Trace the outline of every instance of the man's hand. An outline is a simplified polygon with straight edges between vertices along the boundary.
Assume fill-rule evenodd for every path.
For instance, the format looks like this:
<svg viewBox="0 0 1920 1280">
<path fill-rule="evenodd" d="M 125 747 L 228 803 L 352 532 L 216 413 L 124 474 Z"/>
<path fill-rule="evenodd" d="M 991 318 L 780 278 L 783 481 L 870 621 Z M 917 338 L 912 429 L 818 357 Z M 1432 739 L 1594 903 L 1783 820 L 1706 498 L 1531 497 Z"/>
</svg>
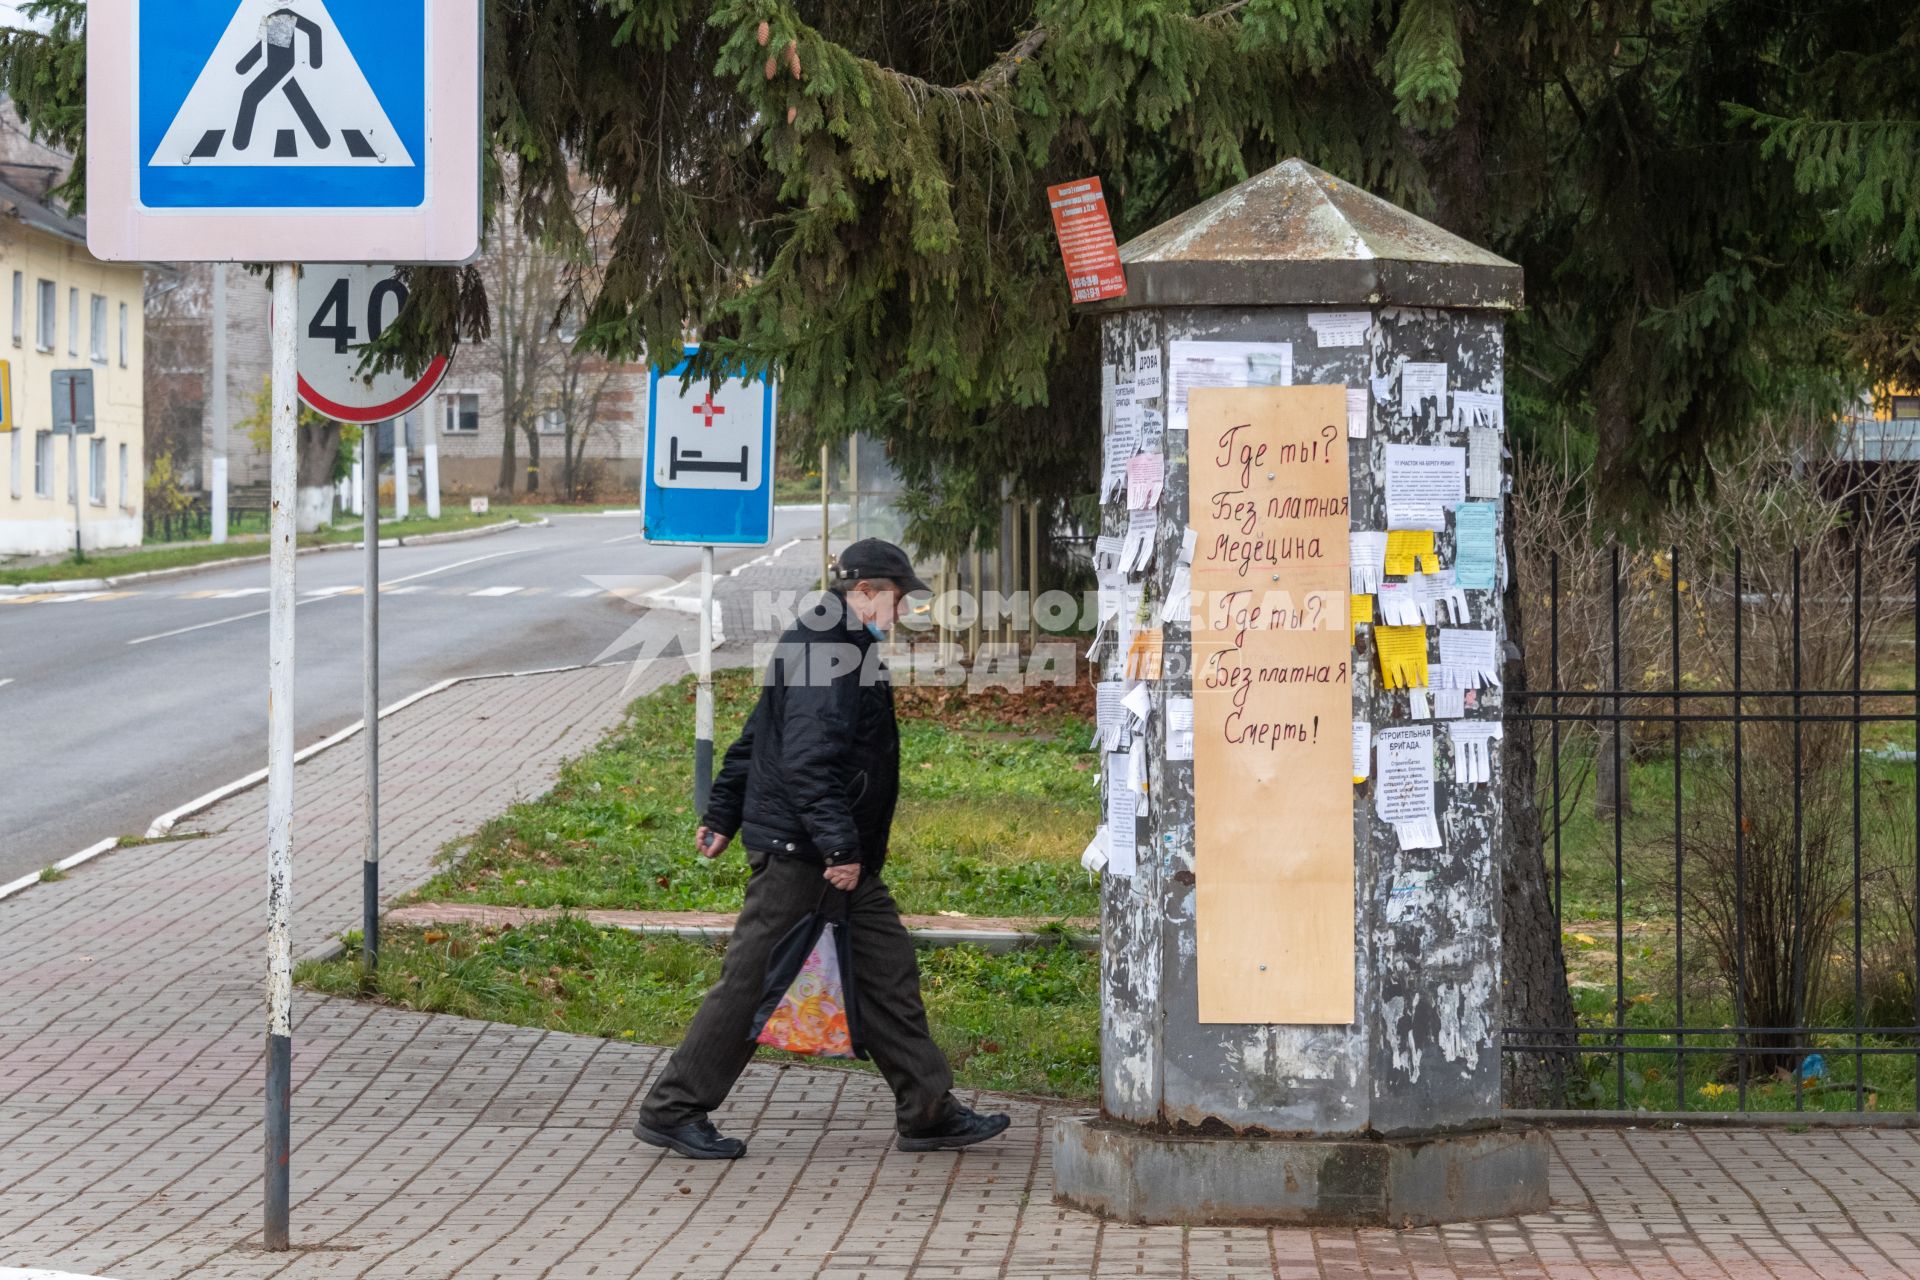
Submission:
<svg viewBox="0 0 1920 1280">
<path fill-rule="evenodd" d="M 714 832 L 702 824 L 697 831 L 697 849 L 701 856 L 711 859 L 720 855 L 730 843 L 730 836 Z"/>
<path fill-rule="evenodd" d="M 824 874 L 825 879 L 835 888 L 845 892 L 850 892 L 855 888 L 861 877 L 861 866 L 858 862 L 826 867 Z"/>
</svg>

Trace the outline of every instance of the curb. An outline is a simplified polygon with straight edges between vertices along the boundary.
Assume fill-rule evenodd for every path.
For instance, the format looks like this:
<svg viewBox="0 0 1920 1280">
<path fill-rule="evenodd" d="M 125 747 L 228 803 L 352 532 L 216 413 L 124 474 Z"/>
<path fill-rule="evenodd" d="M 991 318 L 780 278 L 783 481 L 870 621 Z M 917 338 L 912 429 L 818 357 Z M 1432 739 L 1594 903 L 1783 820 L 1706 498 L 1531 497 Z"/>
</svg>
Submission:
<svg viewBox="0 0 1920 1280">
<path fill-rule="evenodd" d="M 266 561 L 270 553 L 264 552 L 258 555 L 242 556 L 102 578 L 61 580 L 47 583 L 0 584 L 0 595 L 58 593 L 108 590 L 135 583 L 162 580 Z M 513 519 L 474 529 L 380 540 L 379 547 L 386 548 L 466 540 L 522 527 L 541 527 L 550 524 L 546 517 L 526 522 Z M 364 540 L 297 548 L 296 557 L 364 549 Z"/>
<path fill-rule="evenodd" d="M 52 868 L 59 871 L 67 871 L 119 846 L 120 838 L 111 837 L 70 856 L 52 864 Z M 4 899 L 41 882 L 42 872 L 33 872 L 0 886 L 0 899 Z"/>
</svg>

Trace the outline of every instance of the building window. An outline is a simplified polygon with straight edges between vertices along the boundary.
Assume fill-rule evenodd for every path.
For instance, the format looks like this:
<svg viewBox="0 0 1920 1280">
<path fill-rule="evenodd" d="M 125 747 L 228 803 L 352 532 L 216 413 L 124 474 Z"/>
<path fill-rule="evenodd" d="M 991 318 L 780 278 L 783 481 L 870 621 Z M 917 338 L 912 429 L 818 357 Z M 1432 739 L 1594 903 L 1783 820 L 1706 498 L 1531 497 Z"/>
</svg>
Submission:
<svg viewBox="0 0 1920 1280">
<path fill-rule="evenodd" d="M 39 351 L 51 353 L 56 347 L 56 290 L 53 281 L 39 280 L 37 284 L 37 315 L 36 346 Z"/>
<path fill-rule="evenodd" d="M 544 435 L 563 435 L 565 431 L 565 415 L 561 409 L 556 407 L 543 410 L 538 421 L 538 433 Z"/>
<path fill-rule="evenodd" d="M 36 434 L 34 457 L 34 492 L 38 497 L 49 498 L 53 497 L 53 433 L 44 431 Z"/>
<path fill-rule="evenodd" d="M 129 305 L 123 302 L 119 304 L 119 336 L 118 363 L 121 368 L 127 368 L 129 361 L 130 329 Z"/>
<path fill-rule="evenodd" d="M 76 288 L 70 288 L 69 293 L 68 333 L 67 351 L 69 356 L 79 356 L 80 315 L 80 291 Z"/>
<path fill-rule="evenodd" d="M 89 500 L 94 505 L 105 506 L 107 498 L 107 449 L 106 442 L 96 437 L 90 440 L 89 465 Z"/>
<path fill-rule="evenodd" d="M 24 316 L 24 273 L 16 270 L 12 275 L 12 342 L 15 347 L 23 346 L 25 321 Z"/>
<path fill-rule="evenodd" d="M 1920 396 L 1895 395 L 1892 399 L 1892 416 L 1895 421 L 1920 420 Z"/>
<path fill-rule="evenodd" d="M 123 442 L 118 447 L 118 462 L 120 505 L 129 512 L 133 509 L 129 499 L 129 445 Z"/>
<path fill-rule="evenodd" d="M 107 300 L 103 295 L 93 294 L 90 299 L 90 357 L 93 362 L 103 364 L 107 361 L 108 324 L 107 315 Z"/>
<path fill-rule="evenodd" d="M 444 397 L 445 411 L 444 434 L 476 434 L 479 429 L 479 396 L 475 393 L 456 393 Z"/>
</svg>

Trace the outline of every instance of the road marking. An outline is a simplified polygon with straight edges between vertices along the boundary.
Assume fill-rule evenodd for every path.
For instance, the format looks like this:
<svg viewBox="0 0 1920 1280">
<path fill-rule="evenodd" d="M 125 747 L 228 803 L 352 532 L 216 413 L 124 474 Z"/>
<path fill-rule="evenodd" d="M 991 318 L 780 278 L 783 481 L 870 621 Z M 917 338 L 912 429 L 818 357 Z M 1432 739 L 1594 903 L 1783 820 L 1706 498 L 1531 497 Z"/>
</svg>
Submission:
<svg viewBox="0 0 1920 1280">
<path fill-rule="evenodd" d="M 469 565 L 513 554 L 522 554 L 536 548 L 524 547 L 470 558 L 403 577 L 389 580 L 382 583 L 383 589 L 399 584 L 409 582 Z"/>
<path fill-rule="evenodd" d="M 3 687 L 14 682 L 14 678 L 5 678 L 0 680 L 0 687 Z"/>
<path fill-rule="evenodd" d="M 431 588 L 419 585 L 394 587 L 383 585 L 380 592 L 385 595 L 408 595 L 430 591 Z"/>
<path fill-rule="evenodd" d="M 323 598 L 357 591 L 361 588 L 349 585 L 315 589 L 301 593 L 309 599 Z"/>
<path fill-rule="evenodd" d="M 613 545 L 645 537 L 644 533 L 634 533 L 603 540 L 602 545 Z"/>
<path fill-rule="evenodd" d="M 467 594 L 477 597 L 500 597 L 510 595 L 520 591 L 521 587 L 513 586 L 506 586 L 502 587 L 492 587 L 473 591 Z"/>
<path fill-rule="evenodd" d="M 187 594 L 184 598 L 236 599 L 256 595 L 265 594 L 271 589 L 266 587 L 252 587 L 205 593 L 196 592 Z"/>
<path fill-rule="evenodd" d="M 51 598 L 50 603 L 68 603 L 84 601 L 93 599 L 104 593 L 95 591 L 96 592 L 77 592 L 57 594 Z"/>
<path fill-rule="evenodd" d="M 104 592 L 94 596 L 94 602 L 102 602 L 123 599 L 135 596 L 142 593 L 131 591 Z"/>
<path fill-rule="evenodd" d="M 265 616 L 270 610 L 260 610 L 251 612 L 130 640 L 126 643 L 130 646 L 135 646 L 231 623 Z"/>
<path fill-rule="evenodd" d="M 12 595 L 0 597 L 0 604 L 28 604 L 41 602 L 58 598 L 57 594 L 49 593 L 44 594 L 22 595 Z"/>
<path fill-rule="evenodd" d="M 594 587 L 572 589 L 562 594 L 567 598 L 579 599 L 596 596 L 603 594 L 602 589 Z"/>
</svg>

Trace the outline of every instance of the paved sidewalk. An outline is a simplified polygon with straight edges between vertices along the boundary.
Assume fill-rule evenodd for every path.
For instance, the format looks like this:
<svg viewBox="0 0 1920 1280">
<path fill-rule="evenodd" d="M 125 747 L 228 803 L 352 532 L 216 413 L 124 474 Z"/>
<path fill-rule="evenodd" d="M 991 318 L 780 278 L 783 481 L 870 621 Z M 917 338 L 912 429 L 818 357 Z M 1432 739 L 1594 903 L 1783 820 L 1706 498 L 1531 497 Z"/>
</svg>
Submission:
<svg viewBox="0 0 1920 1280">
<path fill-rule="evenodd" d="M 1554 1211 L 1528 1219 L 1416 1232 L 1132 1229 L 1053 1207 L 1046 1135 L 1056 1110 L 1033 1102 L 984 1099 L 1016 1117 L 1005 1140 L 956 1155 L 905 1155 L 891 1149 L 891 1105 L 878 1079 L 862 1073 L 756 1063 L 719 1120 L 753 1140 L 748 1159 L 718 1166 L 664 1158 L 626 1133 L 636 1100 L 662 1056 L 658 1049 L 298 996 L 295 1050 L 293 1253 L 260 1252 L 264 793 L 237 795 L 196 821 L 208 838 L 123 851 L 0 903 L 0 1264 L 123 1277 L 847 1277 L 1479 1277 L 1894 1277 L 1920 1274 L 1920 1137 L 1909 1131 L 1721 1132 L 1572 1131 L 1555 1134 Z M 441 841 L 547 784 L 556 766 L 618 719 L 624 668 L 458 685 L 386 721 L 388 881 L 395 890 L 422 880 Z M 301 766 L 295 906 L 302 952 L 358 921 L 360 753 L 349 743 Z"/>
</svg>

